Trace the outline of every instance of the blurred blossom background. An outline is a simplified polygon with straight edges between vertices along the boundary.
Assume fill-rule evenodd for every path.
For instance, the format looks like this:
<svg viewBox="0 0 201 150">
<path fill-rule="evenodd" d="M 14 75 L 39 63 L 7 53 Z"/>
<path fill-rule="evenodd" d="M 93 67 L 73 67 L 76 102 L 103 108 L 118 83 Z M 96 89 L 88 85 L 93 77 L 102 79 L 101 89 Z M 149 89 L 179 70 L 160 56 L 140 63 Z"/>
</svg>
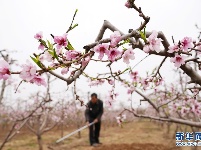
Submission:
<svg viewBox="0 0 201 150">
<path fill-rule="evenodd" d="M 76 50 L 83 51 L 83 46 L 84 46 L 93 42 L 98 34 L 104 20 L 108 20 L 119 29 L 125 33 L 128 33 L 128 29 L 135 29 L 140 25 L 141 19 L 133 9 L 127 9 L 124 5 L 126 0 L 100 0 L 102 1 L 86 0 L 82 1 L 78 0 L 36 0 L 32 1 L 22 0 L 0 0 L 0 49 L 5 49 L 11 52 L 11 57 L 16 59 L 18 64 L 22 64 L 28 59 L 31 61 L 29 56 L 38 51 L 38 42 L 34 38 L 34 36 L 37 32 L 42 31 L 45 38 L 43 39 L 51 39 L 50 34 L 57 35 L 63 35 L 69 27 L 75 10 L 78 9 L 78 12 L 74 22 L 79 24 L 79 26 L 68 34 L 68 38 L 71 42 Z M 145 0 L 141 1 L 136 1 L 136 4 L 141 7 L 145 15 L 152 17 L 146 29 L 148 31 L 156 30 L 157 31 L 163 31 L 169 41 L 172 41 L 170 36 L 173 36 L 176 42 L 186 36 L 196 39 L 198 35 L 198 31 L 195 26 L 195 24 L 201 25 L 201 20 L 199 19 L 201 0 L 162 0 Z M 8 99 L 6 99 L 8 104 L 15 104 L 15 99 L 26 99 L 30 93 L 33 93 L 39 90 L 44 91 L 45 89 L 36 85 L 32 85 L 27 83 L 22 84 L 19 88 L 19 92 L 15 94 L 14 91 L 20 81 L 17 75 L 12 77 L 16 82 L 16 86 L 10 86 L 6 91 Z M 77 82 L 78 95 L 79 93 L 85 102 L 88 102 L 89 93 L 96 92 L 103 101 L 106 101 L 106 96 L 111 88 L 107 83 L 97 87 L 90 87 L 86 78 L 82 77 Z M 141 76 L 145 76 L 147 71 L 151 72 L 155 68 L 163 58 L 155 56 L 150 56 L 134 68 Z M 51 92 L 55 94 L 56 100 L 65 97 L 72 99 L 72 95 L 71 86 L 67 87 L 66 83 L 57 79 L 51 86 Z M 130 105 L 129 98 L 126 88 L 122 88 L 121 84 L 117 84 L 115 90 L 119 95 L 113 107 L 117 108 Z M 161 74 L 168 83 L 174 82 L 175 78 L 175 74 L 172 70 L 174 64 L 167 59 L 162 68 L 161 69 Z M 109 70 L 104 63 L 90 63 L 86 71 L 90 75 L 95 76 L 99 73 L 109 72 Z M 130 64 L 132 68 L 134 66 L 147 55 L 139 50 L 135 50 L 135 59 Z M 114 63 L 112 66 L 114 71 L 123 70 L 128 66 L 124 63 Z M 133 106 L 138 107 L 140 98 L 137 94 L 133 94 Z M 103 37 L 109 37 L 112 32 L 108 30 Z M 19 70 L 19 66 L 13 66 L 11 70 L 15 71 Z M 125 74 L 125 79 L 130 77 Z"/>
</svg>

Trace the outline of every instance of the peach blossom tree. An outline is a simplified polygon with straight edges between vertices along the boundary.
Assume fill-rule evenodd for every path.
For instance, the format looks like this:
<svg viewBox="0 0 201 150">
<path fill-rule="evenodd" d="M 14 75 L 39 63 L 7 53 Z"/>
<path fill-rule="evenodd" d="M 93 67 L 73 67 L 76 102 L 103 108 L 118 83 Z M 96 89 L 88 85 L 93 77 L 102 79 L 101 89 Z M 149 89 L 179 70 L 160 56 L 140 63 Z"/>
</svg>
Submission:
<svg viewBox="0 0 201 150">
<path fill-rule="evenodd" d="M 34 37 L 39 42 L 38 51 L 31 56 L 32 61 L 21 65 L 21 70 L 11 70 L 9 63 L 5 60 L 1 60 L 0 65 L 0 79 L 7 80 L 12 74 L 18 74 L 21 79 L 21 83 L 26 82 L 39 85 L 37 86 L 48 86 L 43 75 L 44 73 L 48 73 L 65 82 L 68 85 L 74 84 L 75 99 L 80 101 L 81 105 L 85 105 L 84 102 L 76 92 L 76 80 L 82 76 L 86 77 L 89 81 L 91 86 L 101 85 L 106 82 L 111 86 L 107 101 L 110 105 L 119 94 L 115 90 L 117 83 L 121 83 L 123 88 L 128 88 L 128 94 L 138 93 L 154 110 L 156 114 L 141 115 L 137 114 L 133 108 L 126 110 L 134 114 L 134 116 L 147 118 L 169 122 L 179 123 L 196 127 L 201 127 L 199 119 L 194 120 L 183 118 L 182 116 L 192 112 L 197 118 L 200 118 L 200 107 L 199 96 L 195 96 L 195 91 L 199 93 L 201 86 L 201 76 L 199 72 L 201 65 L 199 58 L 201 50 L 201 39 L 195 40 L 187 36 L 176 42 L 172 36 L 172 41 L 168 41 L 164 33 L 155 29 L 151 32 L 146 30 L 146 28 L 149 24 L 150 17 L 143 12 L 141 7 L 139 7 L 135 4 L 135 0 L 129 0 L 125 3 L 126 9 L 132 9 L 139 14 L 142 21 L 136 29 L 129 29 L 128 33 L 124 33 L 111 23 L 109 21 L 105 20 L 94 42 L 83 45 L 84 52 L 82 52 L 73 47 L 73 43 L 70 42 L 68 33 L 73 31 L 79 24 L 74 24 L 74 19 L 78 11 L 76 10 L 71 23 L 67 31 L 62 35 L 56 35 L 50 34 L 53 42 L 50 40 L 45 40 L 43 33 L 41 32 L 36 33 Z M 166 89 L 170 94 L 162 93 L 166 83 L 165 79 L 161 75 L 160 70 L 168 59 L 174 64 L 175 68 L 181 70 L 184 76 L 189 78 L 183 94 L 170 88 Z M 140 70 L 136 70 L 131 67 L 131 61 L 135 61 L 135 54 L 139 51 L 144 52 L 149 57 L 155 55 L 163 59 L 152 73 L 148 73 L 145 77 L 140 75 Z M 100 73 L 95 76 L 90 75 L 86 72 L 89 62 L 99 62 L 104 64 L 110 70 L 104 73 Z M 121 63 L 121 59 L 128 66 L 122 70 L 114 71 L 113 64 Z M 107 38 L 102 39 L 104 34 L 107 29 L 111 30 L 113 33 Z M 170 111 L 166 111 L 166 109 L 172 109 L 180 114 L 176 116 L 170 114 Z M 130 76 L 128 77 L 123 76 L 126 72 Z M 148 94 L 152 90 L 152 95 Z"/>
</svg>

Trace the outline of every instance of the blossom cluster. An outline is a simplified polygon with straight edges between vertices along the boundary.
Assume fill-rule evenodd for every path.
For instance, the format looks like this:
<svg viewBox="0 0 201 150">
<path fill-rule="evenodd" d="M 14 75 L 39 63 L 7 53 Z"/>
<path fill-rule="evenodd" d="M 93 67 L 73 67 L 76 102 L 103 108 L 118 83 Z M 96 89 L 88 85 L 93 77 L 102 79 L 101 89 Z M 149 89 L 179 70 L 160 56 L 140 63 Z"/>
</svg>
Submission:
<svg viewBox="0 0 201 150">
<path fill-rule="evenodd" d="M 99 44 L 94 47 L 94 51 L 100 55 L 98 57 L 101 61 L 103 58 L 105 54 L 108 58 L 108 60 L 114 62 L 116 60 L 120 59 L 122 57 L 124 62 L 127 64 L 131 63 L 130 62 L 129 59 L 134 60 L 135 56 L 134 58 L 134 53 L 132 48 L 129 48 L 124 51 L 120 50 L 119 51 L 118 44 L 121 40 L 121 35 L 119 31 L 114 31 L 114 33 L 110 36 L 110 40 L 111 40 L 110 44 L 106 44 L 106 43 Z"/>
<path fill-rule="evenodd" d="M 201 45 L 199 41 L 196 45 L 198 46 L 194 46 L 194 45 L 195 41 L 191 40 L 193 39 L 189 37 L 184 37 L 183 39 L 176 44 L 173 45 L 168 47 L 168 53 L 174 53 L 174 57 L 173 57 L 169 60 L 174 63 L 175 67 L 179 68 L 180 66 L 185 64 L 185 58 L 186 58 L 184 54 L 188 53 L 190 52 L 192 48 L 196 47 L 199 51 L 201 49 Z M 158 53 L 162 51 L 162 49 L 160 47 L 162 40 L 161 38 L 158 38 L 158 33 L 156 31 L 152 31 L 151 35 L 146 39 L 146 43 L 144 47 L 143 46 L 143 51 L 146 53 L 150 53 L 150 51 L 154 51 Z"/>
<path fill-rule="evenodd" d="M 114 92 L 114 89 L 112 89 L 112 90 L 108 92 L 108 94 L 105 99 L 107 99 L 105 101 L 107 106 L 112 107 L 113 103 L 115 102 L 117 97 L 119 94 Z"/>
<path fill-rule="evenodd" d="M 87 54 L 86 57 L 80 52 L 74 49 L 70 43 L 67 38 L 67 34 L 66 33 L 61 36 L 53 36 L 54 42 L 52 45 L 48 40 L 47 42 L 43 40 L 43 32 L 39 32 L 33 37 L 38 40 L 40 44 L 39 43 L 38 49 L 43 50 L 39 55 L 35 56 L 37 58 L 32 58 L 39 67 L 43 69 L 43 65 L 44 61 L 52 63 L 46 68 L 50 68 L 52 70 L 59 68 L 61 68 L 61 74 L 64 75 L 68 73 L 72 64 L 76 65 L 80 65 L 84 67 L 88 64 L 91 59 Z M 131 47 L 126 49 L 126 48 L 120 50 L 120 41 L 122 40 L 121 35 L 119 31 L 115 31 L 110 37 L 110 43 L 103 43 L 96 45 L 93 49 L 94 52 L 99 54 L 98 59 L 102 60 L 105 55 L 106 55 L 109 61 L 113 62 L 117 60 L 122 58 L 124 63 L 129 64 L 130 60 L 134 60 L 135 58 L 133 50 Z M 173 46 L 169 46 L 169 53 L 175 53 L 175 56 L 171 58 L 171 62 L 175 63 L 175 66 L 178 67 L 185 63 L 184 57 L 181 52 L 186 52 L 193 47 L 192 39 L 186 36 L 185 38 Z M 27 82 L 34 83 L 38 85 L 46 85 L 44 78 L 43 79 L 41 75 L 42 73 L 38 71 L 36 67 L 29 62 L 25 63 L 27 64 L 22 65 L 22 70 L 20 73 L 20 78 Z M 146 41 L 144 48 L 143 47 L 144 52 L 148 53 L 151 51 L 156 51 L 158 54 L 161 50 L 160 45 L 163 39 L 158 38 L 158 33 L 155 31 L 153 31 Z M 0 64 L 0 79 L 8 79 L 11 73 L 9 68 L 9 64 L 3 59 Z M 138 76 L 131 73 L 132 79 L 134 83 L 141 83 L 145 90 L 149 85 L 153 80 L 149 78 L 139 78 Z M 103 83 L 103 80 L 92 81 L 90 86 L 97 85 Z M 108 83 L 113 84 L 113 80 L 108 80 Z M 156 81 L 155 84 L 160 84 L 160 81 Z M 75 71 L 71 71 L 71 75 L 73 75 Z M 130 94 L 133 90 L 133 88 L 130 88 Z M 198 43 L 197 48 L 201 47 Z"/>
<path fill-rule="evenodd" d="M 54 41 L 54 43 L 50 43 L 47 39 L 47 41 L 43 40 L 43 32 L 39 32 L 34 35 L 34 39 L 38 40 L 39 44 L 38 49 L 43 51 L 36 55 L 35 53 L 34 57 L 31 57 L 34 62 L 42 69 L 38 70 L 36 65 L 34 65 L 30 62 L 27 60 L 25 64 L 21 65 L 22 70 L 19 72 L 19 76 L 23 81 L 31 83 L 35 83 L 35 84 L 40 86 L 41 85 L 46 86 L 46 84 L 45 80 L 41 75 L 45 72 L 49 70 L 53 70 L 59 68 L 61 68 L 61 74 L 64 75 L 68 73 L 70 69 L 71 64 L 78 65 L 85 67 L 88 63 L 91 57 L 87 56 L 80 59 L 81 55 L 82 56 L 81 52 L 74 50 L 74 49 L 70 43 L 67 38 L 67 34 L 65 34 L 61 36 L 55 36 L 53 37 Z M 13 72 L 11 71 L 9 63 L 4 60 L 0 60 L 0 79 L 2 79 L 7 80 Z M 44 66 L 45 61 L 50 63 L 47 68 L 45 65 Z M 75 74 L 72 70 L 71 75 Z"/>
<path fill-rule="evenodd" d="M 200 118 L 201 116 L 201 103 L 200 101 L 196 99 L 196 96 L 199 92 L 199 90 L 195 90 L 191 91 L 194 93 L 190 93 L 186 91 L 183 94 L 183 91 L 179 88 L 181 87 L 177 87 L 177 84 L 171 84 L 171 86 L 167 86 L 163 88 L 159 88 L 158 87 L 157 92 L 149 94 L 148 96 L 151 101 L 154 102 L 155 106 L 159 108 L 159 109 L 163 109 L 163 111 L 166 115 L 170 116 L 174 116 L 185 118 L 187 119 L 198 118 L 196 117 Z M 150 105 L 146 110 L 146 114 L 148 114 L 154 116 L 158 116 L 158 112 Z"/>
<path fill-rule="evenodd" d="M 126 117 L 126 115 L 122 114 L 124 115 L 120 115 L 116 117 L 117 123 L 121 126 L 124 121 L 125 123 Z"/>
<path fill-rule="evenodd" d="M 21 79 L 27 82 L 34 83 L 38 85 L 42 85 L 46 86 L 46 83 L 43 77 L 38 73 L 37 74 L 36 66 L 32 65 L 28 60 L 27 63 L 21 66 L 22 67 L 22 71 L 21 71 L 19 76 L 20 76 Z M 4 60 L 1 60 L 0 63 L 0 79 L 2 79 L 7 80 L 11 74 L 10 67 L 8 63 Z"/>
<path fill-rule="evenodd" d="M 184 37 L 183 39 L 176 44 L 175 45 L 175 42 L 173 46 L 169 46 L 169 48 L 168 52 L 171 53 L 175 53 L 175 55 L 172 59 L 171 57 L 171 62 L 173 62 L 175 66 L 175 67 L 179 67 L 184 64 L 185 64 L 185 58 L 186 58 L 183 54 L 182 56 L 183 51 L 184 53 L 188 53 L 191 48 L 193 48 L 193 42 L 192 38 L 188 37 Z"/>
<path fill-rule="evenodd" d="M 129 88 L 128 93 L 132 93 L 137 85 L 140 84 L 143 88 L 145 90 L 149 87 L 156 87 L 160 85 L 162 85 L 163 81 L 163 79 L 159 77 L 147 76 L 146 78 L 142 77 L 140 77 L 138 71 L 131 71 L 130 74 L 131 82 L 134 87 L 130 87 L 130 90 Z"/>
<path fill-rule="evenodd" d="M 191 98 L 187 98 L 183 101 L 178 101 L 174 103 L 171 106 L 170 104 L 170 108 L 174 111 L 172 112 L 179 112 L 183 117 L 188 115 L 189 114 L 193 113 L 194 114 L 197 116 L 200 116 L 201 114 L 201 102 L 200 102 L 195 99 Z"/>
<path fill-rule="evenodd" d="M 161 50 L 160 46 L 162 39 L 161 38 L 157 38 L 158 34 L 155 30 L 151 32 L 153 33 L 148 37 L 147 41 L 147 45 L 146 43 L 143 49 L 145 51 L 143 52 L 149 53 L 151 51 L 156 51 L 158 54 Z"/>
<path fill-rule="evenodd" d="M 5 60 L 1 60 L 0 63 L 0 79 L 2 79 L 7 80 L 9 78 L 10 74 L 9 65 Z"/>
</svg>

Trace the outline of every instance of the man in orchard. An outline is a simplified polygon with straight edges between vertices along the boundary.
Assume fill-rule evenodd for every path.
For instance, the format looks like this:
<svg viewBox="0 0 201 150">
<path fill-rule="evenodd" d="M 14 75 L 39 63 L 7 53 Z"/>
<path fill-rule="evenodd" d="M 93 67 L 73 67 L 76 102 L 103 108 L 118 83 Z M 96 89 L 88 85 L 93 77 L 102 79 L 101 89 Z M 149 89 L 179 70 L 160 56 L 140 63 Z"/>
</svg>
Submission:
<svg viewBox="0 0 201 150">
<path fill-rule="evenodd" d="M 103 112 L 103 102 L 97 98 L 97 94 L 96 93 L 92 93 L 94 94 L 91 94 L 91 100 L 87 103 L 87 107 L 85 112 L 85 116 L 87 124 L 94 122 L 94 124 L 89 127 L 89 138 L 91 146 L 97 146 L 102 143 L 99 142 L 99 137 L 101 126 L 101 119 Z"/>
</svg>

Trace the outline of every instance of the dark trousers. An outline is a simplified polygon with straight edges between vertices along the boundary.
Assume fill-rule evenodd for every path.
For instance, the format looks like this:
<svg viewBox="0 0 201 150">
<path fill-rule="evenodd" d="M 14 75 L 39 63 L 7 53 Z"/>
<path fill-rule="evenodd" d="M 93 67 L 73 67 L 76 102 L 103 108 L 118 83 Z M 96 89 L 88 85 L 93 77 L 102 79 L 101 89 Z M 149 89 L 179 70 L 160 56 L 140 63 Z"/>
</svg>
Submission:
<svg viewBox="0 0 201 150">
<path fill-rule="evenodd" d="M 99 143 L 99 138 L 101 126 L 101 122 L 100 121 L 94 124 L 89 127 L 89 136 L 90 144 L 92 145 L 94 143 Z M 90 120 L 90 123 L 94 121 L 92 120 Z"/>
</svg>

